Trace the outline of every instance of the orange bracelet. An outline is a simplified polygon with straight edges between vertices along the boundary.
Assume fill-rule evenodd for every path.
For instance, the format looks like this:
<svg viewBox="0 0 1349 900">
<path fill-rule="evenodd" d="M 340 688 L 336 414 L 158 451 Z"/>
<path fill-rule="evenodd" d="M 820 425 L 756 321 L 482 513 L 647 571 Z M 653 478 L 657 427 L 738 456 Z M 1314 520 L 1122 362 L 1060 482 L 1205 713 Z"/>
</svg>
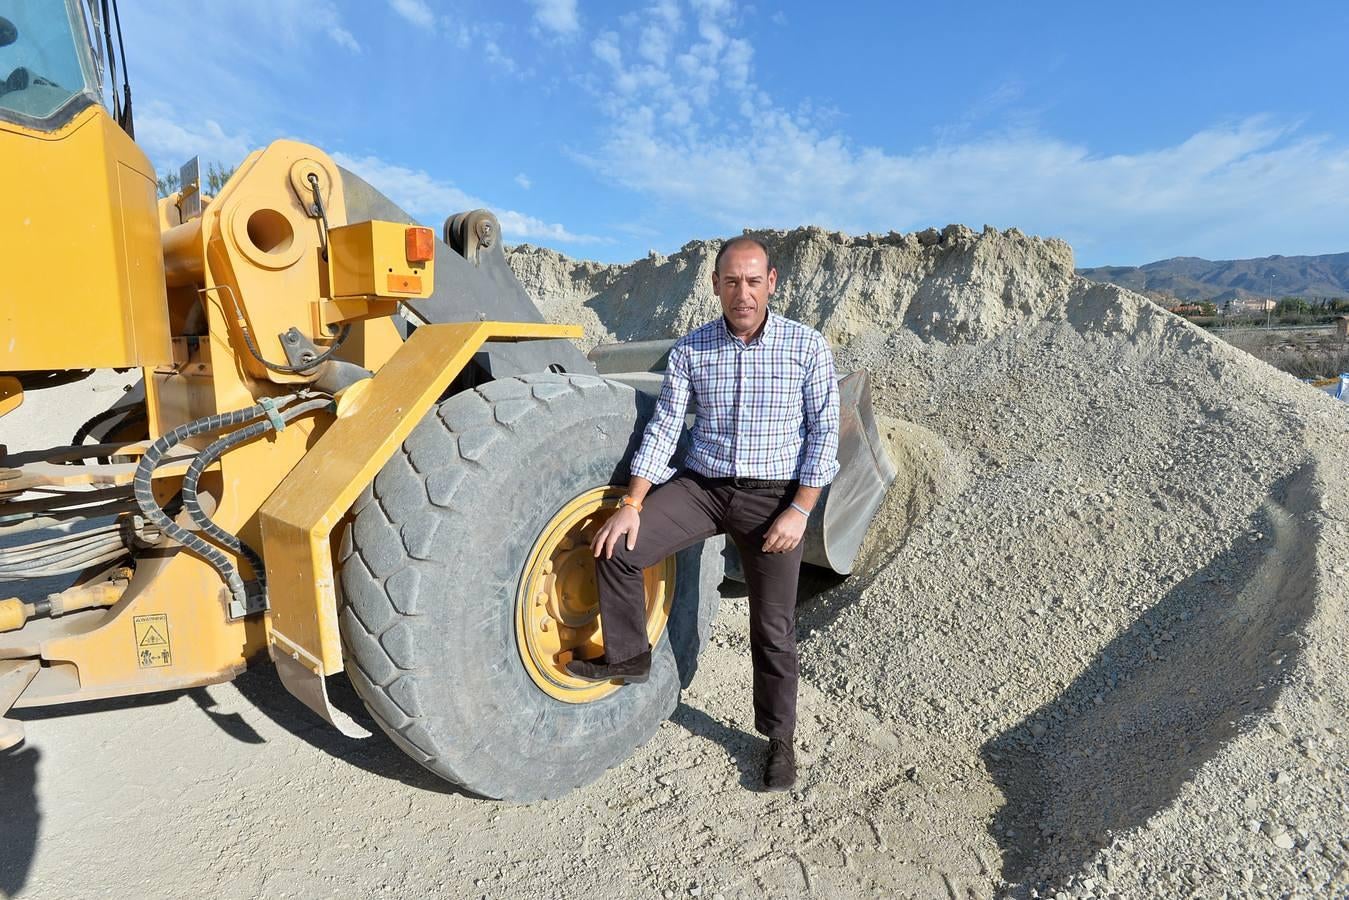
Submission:
<svg viewBox="0 0 1349 900">
<path fill-rule="evenodd" d="M 642 510 L 642 504 L 629 495 L 624 495 L 620 501 L 620 506 L 628 506 L 634 508 L 639 514 Z"/>
</svg>

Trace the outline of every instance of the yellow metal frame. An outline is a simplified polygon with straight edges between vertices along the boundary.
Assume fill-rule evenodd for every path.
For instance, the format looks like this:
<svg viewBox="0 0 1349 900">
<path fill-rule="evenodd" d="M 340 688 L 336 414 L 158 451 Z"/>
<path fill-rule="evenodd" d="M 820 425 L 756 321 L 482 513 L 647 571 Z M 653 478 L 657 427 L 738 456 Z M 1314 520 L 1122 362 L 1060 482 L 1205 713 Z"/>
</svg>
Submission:
<svg viewBox="0 0 1349 900">
<path fill-rule="evenodd" d="M 22 385 L 18 378 L 3 375 L 0 379 L 0 417 L 22 406 L 24 396 Z"/>
<path fill-rule="evenodd" d="M 599 656 L 603 650 L 603 631 L 599 615 L 594 563 L 590 543 L 595 532 L 616 509 L 624 489 L 608 486 L 588 490 L 564 505 L 543 529 L 529 555 L 516 598 L 516 636 L 521 659 L 529 676 L 541 690 L 560 701 L 577 704 L 598 700 L 618 689 L 619 682 L 595 683 L 572 677 L 564 667 L 575 657 L 586 659 Z M 648 641 L 654 648 L 664 632 L 675 591 L 675 562 L 673 556 L 644 571 Z"/>
<path fill-rule="evenodd" d="M 434 259 L 413 263 L 406 259 L 406 233 L 410 227 L 402 223 L 374 220 L 369 220 L 329 229 L 328 236 L 330 249 L 331 297 L 338 300 L 353 298 L 417 298 L 424 295 L 422 285 L 434 283 Z"/>
<path fill-rule="evenodd" d="M 389 317 L 397 300 L 430 295 L 432 267 L 406 261 L 404 225 L 376 223 L 347 230 L 341 171 L 324 153 L 308 145 L 283 140 L 250 155 L 199 217 L 184 222 L 171 201 L 156 203 L 154 172 L 144 155 L 101 108 L 93 107 L 53 134 L 37 134 L 0 122 L 0 196 L 24 214 L 0 221 L 10 266 L 0 274 L 0 294 L 13 294 L 6 370 L 136 366 L 143 368 L 150 436 L 161 435 L 179 424 L 293 390 L 309 376 L 273 371 L 244 351 L 244 329 L 266 360 L 285 360 L 282 334 L 295 326 L 326 347 L 338 326 L 351 325 L 337 356 L 378 374 L 345 393 L 333 417 L 320 414 L 234 448 L 203 476 L 216 523 L 267 555 L 273 607 L 268 616 L 231 617 L 219 574 L 203 560 L 171 543 L 140 553 L 134 577 L 111 606 L 30 621 L 21 629 L 0 634 L 0 682 L 19 685 L 16 706 L 34 706 L 197 686 L 232 679 L 268 646 L 288 688 L 331 720 L 321 677 L 342 669 L 330 538 L 354 500 L 486 341 L 581 337 L 579 327 L 484 322 L 422 327 L 404 344 Z M 370 260 L 360 297 L 332 297 L 332 273 L 322 260 L 323 224 L 311 216 L 313 175 L 346 264 L 358 252 Z M 124 485 L 132 466 L 33 466 L 0 477 L 9 487 L 80 483 Z M 175 492 L 184 461 L 170 461 L 155 472 L 154 491 L 162 502 Z M 19 380 L 0 378 L 0 416 L 24 401 Z M 68 304 L 62 330 L 51 331 L 52 303 Z M 184 449 L 201 448 L 211 437 L 189 439 Z"/>
<path fill-rule="evenodd" d="M 9 371 L 151 366 L 171 359 L 154 172 L 146 156 L 101 106 L 93 105 L 52 133 L 0 121 L 0 192 L 6 213 L 0 217 L 0 247 L 4 248 L 4 264 L 0 268 L 0 295 L 3 299 L 5 350 L 3 368 Z"/>
<path fill-rule="evenodd" d="M 364 732 L 328 704 L 322 678 L 343 669 L 330 535 L 357 498 L 487 340 L 580 338 L 580 327 L 525 323 L 479 322 L 419 327 L 351 402 L 340 404 L 338 417 L 265 502 L 258 513 L 272 607 L 267 620 L 267 647 L 287 688 L 346 734 Z"/>
</svg>

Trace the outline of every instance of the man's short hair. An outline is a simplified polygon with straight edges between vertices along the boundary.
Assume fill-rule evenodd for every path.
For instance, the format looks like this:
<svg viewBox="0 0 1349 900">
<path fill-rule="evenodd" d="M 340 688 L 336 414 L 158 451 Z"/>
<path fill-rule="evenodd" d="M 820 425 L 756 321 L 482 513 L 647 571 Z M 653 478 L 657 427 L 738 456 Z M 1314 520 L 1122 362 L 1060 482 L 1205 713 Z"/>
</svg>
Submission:
<svg viewBox="0 0 1349 900">
<path fill-rule="evenodd" d="M 723 242 L 716 255 L 714 263 L 714 271 L 720 275 L 720 264 L 724 255 L 732 248 L 738 245 L 745 244 L 753 245 L 763 252 L 766 262 L 766 271 L 772 271 L 774 267 L 770 251 L 764 243 L 755 237 L 747 235 L 741 235 L 727 240 Z"/>
</svg>

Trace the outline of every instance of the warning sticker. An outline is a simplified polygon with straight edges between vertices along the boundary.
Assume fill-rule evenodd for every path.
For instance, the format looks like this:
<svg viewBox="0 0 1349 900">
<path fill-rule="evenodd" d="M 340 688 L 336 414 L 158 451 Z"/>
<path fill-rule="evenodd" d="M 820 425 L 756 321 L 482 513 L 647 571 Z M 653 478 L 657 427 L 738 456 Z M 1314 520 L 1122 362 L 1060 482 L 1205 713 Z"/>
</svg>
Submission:
<svg viewBox="0 0 1349 900">
<path fill-rule="evenodd" d="M 138 661 L 141 668 L 170 666 L 172 661 L 167 614 L 157 614 L 156 615 L 136 616 L 133 621 Z"/>
</svg>

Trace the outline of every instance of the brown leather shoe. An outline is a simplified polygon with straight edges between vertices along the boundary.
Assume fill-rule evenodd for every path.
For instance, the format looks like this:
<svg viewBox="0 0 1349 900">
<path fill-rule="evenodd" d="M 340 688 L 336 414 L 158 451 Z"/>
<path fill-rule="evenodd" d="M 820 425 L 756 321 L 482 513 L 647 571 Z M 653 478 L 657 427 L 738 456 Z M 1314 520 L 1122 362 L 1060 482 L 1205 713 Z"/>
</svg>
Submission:
<svg viewBox="0 0 1349 900">
<path fill-rule="evenodd" d="M 791 739 L 770 738 L 768 756 L 764 771 L 763 782 L 766 791 L 781 792 L 789 790 L 796 783 L 797 775 L 794 750 Z"/>
<path fill-rule="evenodd" d="M 644 683 L 648 680 L 651 662 L 651 654 L 649 650 L 630 659 L 615 663 L 606 663 L 604 656 L 594 660 L 573 660 L 566 665 L 567 671 L 574 676 L 583 680 L 598 683 L 613 681 L 619 681 L 624 684 Z"/>
</svg>

